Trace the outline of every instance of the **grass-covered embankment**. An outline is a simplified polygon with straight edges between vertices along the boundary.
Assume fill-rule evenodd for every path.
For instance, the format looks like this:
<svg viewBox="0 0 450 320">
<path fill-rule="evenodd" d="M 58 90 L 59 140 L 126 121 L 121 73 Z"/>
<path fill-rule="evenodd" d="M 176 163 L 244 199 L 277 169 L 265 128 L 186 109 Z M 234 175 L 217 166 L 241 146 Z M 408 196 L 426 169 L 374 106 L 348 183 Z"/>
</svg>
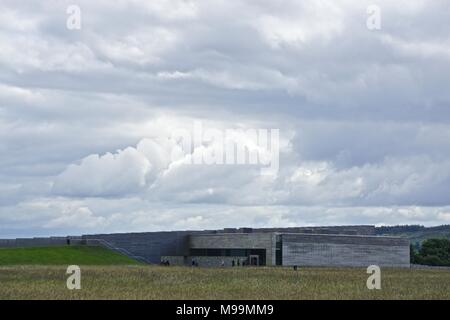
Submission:
<svg viewBox="0 0 450 320">
<path fill-rule="evenodd" d="M 102 247 L 90 246 L 54 246 L 52 247 L 40 247 L 18 248 L 0 248 L 0 266 L 17 265 L 98 265 L 121 265 L 138 264 L 138 262 L 128 257 Z"/>
</svg>

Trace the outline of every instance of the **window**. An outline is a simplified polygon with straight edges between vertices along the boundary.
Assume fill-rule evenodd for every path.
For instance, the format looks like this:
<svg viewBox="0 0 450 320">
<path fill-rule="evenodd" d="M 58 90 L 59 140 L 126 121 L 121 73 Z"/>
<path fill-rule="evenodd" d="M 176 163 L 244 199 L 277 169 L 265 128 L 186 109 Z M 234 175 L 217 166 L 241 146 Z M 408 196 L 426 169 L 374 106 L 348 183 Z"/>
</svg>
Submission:
<svg viewBox="0 0 450 320">
<path fill-rule="evenodd" d="M 197 248 L 193 249 L 190 249 L 190 256 L 209 256 L 213 257 L 222 256 L 243 257 L 241 261 L 243 261 L 251 255 L 259 255 L 259 265 L 266 265 L 266 249 L 236 249 L 214 248 Z"/>
<path fill-rule="evenodd" d="M 276 255 L 275 259 L 276 261 L 276 265 L 282 265 L 282 237 L 281 235 L 277 235 L 276 240 Z"/>
</svg>

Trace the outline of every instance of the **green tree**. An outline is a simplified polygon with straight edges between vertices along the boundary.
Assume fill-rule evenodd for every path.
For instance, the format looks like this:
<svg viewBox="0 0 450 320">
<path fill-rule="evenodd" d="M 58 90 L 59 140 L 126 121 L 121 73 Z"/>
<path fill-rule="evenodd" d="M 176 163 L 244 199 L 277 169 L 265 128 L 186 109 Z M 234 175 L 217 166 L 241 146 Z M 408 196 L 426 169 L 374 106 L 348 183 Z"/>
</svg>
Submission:
<svg viewBox="0 0 450 320">
<path fill-rule="evenodd" d="M 411 262 L 421 264 L 436 266 L 450 266 L 450 239 L 428 239 L 423 242 L 421 247 L 418 253 L 416 255 L 414 248 L 411 247 Z"/>
<path fill-rule="evenodd" d="M 414 244 L 410 244 L 410 263 L 415 264 L 417 264 L 418 263 L 417 258 L 417 252 L 413 245 Z"/>
</svg>

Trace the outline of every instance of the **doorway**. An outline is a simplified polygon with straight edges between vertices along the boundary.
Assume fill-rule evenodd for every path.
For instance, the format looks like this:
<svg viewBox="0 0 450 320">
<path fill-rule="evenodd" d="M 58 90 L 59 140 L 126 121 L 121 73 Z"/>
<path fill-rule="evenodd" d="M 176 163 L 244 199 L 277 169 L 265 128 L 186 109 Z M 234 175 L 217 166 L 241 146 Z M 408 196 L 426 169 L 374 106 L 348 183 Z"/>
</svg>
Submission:
<svg viewBox="0 0 450 320">
<path fill-rule="evenodd" d="M 259 266 L 259 255 L 249 255 L 249 265 L 252 266 Z"/>
</svg>

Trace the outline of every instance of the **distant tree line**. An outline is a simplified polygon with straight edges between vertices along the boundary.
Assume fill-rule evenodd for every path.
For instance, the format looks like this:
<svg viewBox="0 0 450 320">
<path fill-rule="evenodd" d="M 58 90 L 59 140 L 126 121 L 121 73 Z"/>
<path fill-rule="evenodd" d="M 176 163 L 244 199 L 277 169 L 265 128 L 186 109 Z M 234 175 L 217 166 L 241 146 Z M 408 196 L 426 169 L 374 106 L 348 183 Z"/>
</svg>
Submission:
<svg viewBox="0 0 450 320">
<path fill-rule="evenodd" d="M 408 232 L 429 231 L 450 231 L 450 225 L 443 225 L 431 227 L 426 227 L 422 225 L 397 225 L 395 226 L 385 226 L 377 227 L 376 229 L 376 233 L 379 234 L 405 233 Z"/>
<path fill-rule="evenodd" d="M 421 225 L 398 225 L 394 226 L 385 226 L 377 227 L 376 229 L 378 234 L 394 233 L 413 232 L 415 232 L 420 231 L 425 229 L 425 227 Z"/>
<path fill-rule="evenodd" d="M 416 264 L 428 265 L 435 266 L 450 266 L 450 240 L 444 238 L 442 239 L 428 239 L 424 241 L 421 245 L 419 249 L 415 248 L 412 244 L 410 247 L 410 251 L 411 263 Z"/>
</svg>

